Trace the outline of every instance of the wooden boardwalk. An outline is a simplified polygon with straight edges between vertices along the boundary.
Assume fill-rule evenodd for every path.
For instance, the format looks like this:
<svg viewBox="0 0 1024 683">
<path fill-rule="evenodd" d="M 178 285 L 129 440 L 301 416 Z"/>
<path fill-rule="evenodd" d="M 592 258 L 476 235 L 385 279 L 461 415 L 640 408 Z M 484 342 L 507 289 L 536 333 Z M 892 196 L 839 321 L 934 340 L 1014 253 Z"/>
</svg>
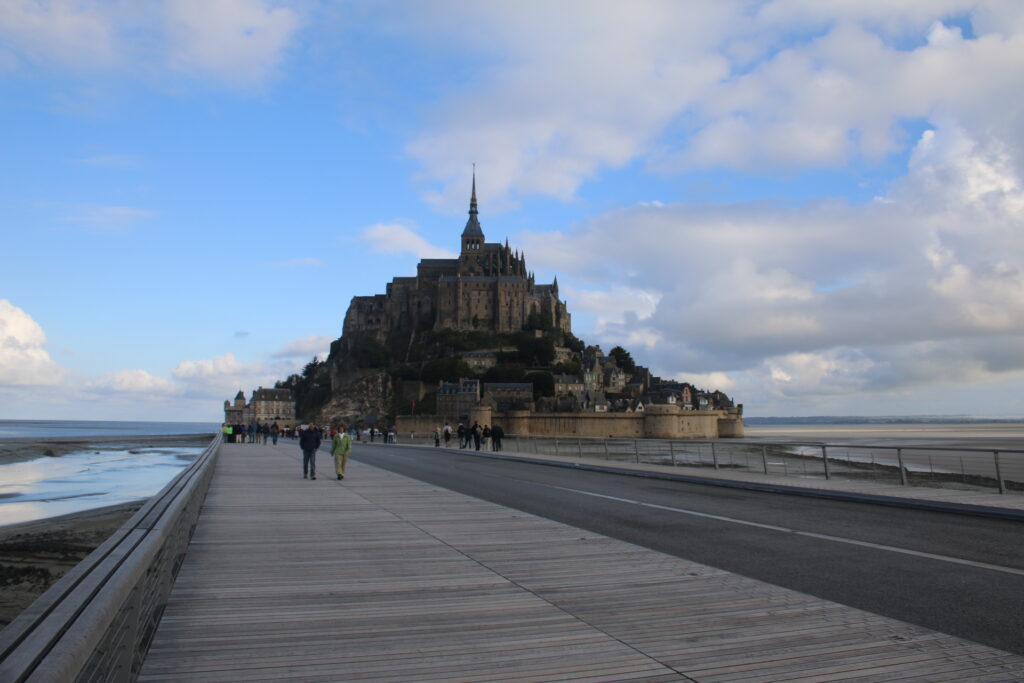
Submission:
<svg viewBox="0 0 1024 683">
<path fill-rule="evenodd" d="M 345 482 L 334 480 L 328 454 L 318 455 L 323 477 L 315 481 L 302 480 L 298 448 L 292 442 L 277 447 L 224 445 L 202 516 L 140 677 L 141 681 L 613 681 L 1024 681 L 1024 658 L 642 548 L 352 462 Z"/>
</svg>

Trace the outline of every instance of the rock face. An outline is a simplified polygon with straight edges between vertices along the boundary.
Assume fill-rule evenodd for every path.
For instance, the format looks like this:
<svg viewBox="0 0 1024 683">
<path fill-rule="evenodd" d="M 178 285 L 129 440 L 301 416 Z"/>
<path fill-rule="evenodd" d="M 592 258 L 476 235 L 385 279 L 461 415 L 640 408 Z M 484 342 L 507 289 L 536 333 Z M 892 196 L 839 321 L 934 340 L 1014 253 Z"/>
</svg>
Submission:
<svg viewBox="0 0 1024 683">
<path fill-rule="evenodd" d="M 321 423 L 336 425 L 342 424 L 349 425 L 357 423 L 370 424 L 379 416 L 381 420 L 390 413 L 393 401 L 393 386 L 388 373 L 379 371 L 363 371 L 353 377 L 338 390 L 334 391 L 331 399 L 320 411 L 319 419 Z"/>
</svg>

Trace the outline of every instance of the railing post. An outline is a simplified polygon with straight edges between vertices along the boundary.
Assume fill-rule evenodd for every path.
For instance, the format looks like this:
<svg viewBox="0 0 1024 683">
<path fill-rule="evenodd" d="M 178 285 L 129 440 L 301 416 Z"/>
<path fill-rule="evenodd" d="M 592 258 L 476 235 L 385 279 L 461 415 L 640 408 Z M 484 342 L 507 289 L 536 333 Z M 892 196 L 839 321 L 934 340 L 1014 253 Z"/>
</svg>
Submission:
<svg viewBox="0 0 1024 683">
<path fill-rule="evenodd" d="M 824 468 L 824 472 L 826 480 L 830 480 L 830 472 L 827 454 L 827 447 L 823 444 L 821 448 L 823 458 Z"/>
<path fill-rule="evenodd" d="M 672 467 L 676 467 L 676 462 L 674 450 L 674 446 L 673 441 L 669 440 L 669 444 Z"/>
<path fill-rule="evenodd" d="M 636 463 L 640 463 L 640 459 L 638 447 L 638 443 L 636 439 L 634 439 L 634 447 L 635 461 Z"/>
<path fill-rule="evenodd" d="M 578 456 L 578 457 L 581 461 L 583 456 L 582 449 L 581 440 L 577 438 Z"/>
<path fill-rule="evenodd" d="M 554 454 L 557 458 L 559 456 L 558 441 L 557 437 L 554 440 Z"/>
<path fill-rule="evenodd" d="M 608 460 L 609 458 L 608 441 L 604 439 L 603 444 L 604 442 L 604 447 L 605 459 Z"/>
<path fill-rule="evenodd" d="M 713 461 L 714 469 L 717 470 L 719 469 L 719 463 L 717 453 L 715 447 L 715 442 L 710 443 Z"/>
<path fill-rule="evenodd" d="M 763 466 L 764 474 L 768 475 L 767 451 L 767 446 L 762 444 L 762 462 Z"/>
<path fill-rule="evenodd" d="M 907 473 L 904 464 L 902 456 L 902 448 L 896 448 L 897 455 L 898 465 L 900 473 L 901 485 L 907 487 L 908 483 Z"/>
<path fill-rule="evenodd" d="M 994 460 L 998 484 L 999 492 L 1001 494 L 1005 494 L 1006 492 L 1005 482 L 1002 475 L 1000 463 L 1000 451 L 993 451 L 994 456 Z"/>
</svg>

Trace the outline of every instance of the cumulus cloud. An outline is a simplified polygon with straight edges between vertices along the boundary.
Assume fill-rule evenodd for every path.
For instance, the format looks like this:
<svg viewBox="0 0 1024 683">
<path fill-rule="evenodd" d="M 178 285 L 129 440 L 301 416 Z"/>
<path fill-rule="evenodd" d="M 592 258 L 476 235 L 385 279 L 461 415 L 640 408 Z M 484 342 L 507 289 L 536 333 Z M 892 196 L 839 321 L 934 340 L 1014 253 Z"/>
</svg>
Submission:
<svg viewBox="0 0 1024 683">
<path fill-rule="evenodd" d="M 436 258 L 440 259 L 455 258 L 457 255 L 449 250 L 431 245 L 410 227 L 399 223 L 377 223 L 362 230 L 360 239 L 370 245 L 375 253 L 412 253 L 419 258 Z"/>
<path fill-rule="evenodd" d="M 781 399 L 850 395 L 859 391 L 900 392 L 932 385 L 995 381 L 1010 374 L 1024 376 L 1024 353 L 1015 352 L 1024 336 L 1024 221 L 1024 188 L 1004 144 L 983 136 L 973 137 L 953 123 L 924 132 L 912 153 L 907 176 L 894 183 L 889 194 L 863 206 L 824 201 L 794 208 L 765 203 L 722 205 L 643 205 L 607 213 L 567 233 L 525 234 L 531 259 L 591 285 L 571 290 L 570 307 L 579 299 L 583 310 L 600 310 L 602 302 L 616 302 L 594 332 L 606 344 L 656 340 L 643 356 L 655 370 L 667 376 L 712 376 L 754 394 Z"/>
<path fill-rule="evenodd" d="M 257 85 L 276 71 L 285 49 L 300 23 L 297 13 L 292 9 L 255 0 L 223 0 L 213 3 L 202 0 L 166 0 L 167 34 L 170 47 L 168 55 L 171 66 L 187 73 L 207 74 L 224 82 Z"/>
<path fill-rule="evenodd" d="M 52 360 L 45 348 L 46 340 L 44 331 L 29 314 L 6 299 L 0 299 L 0 386 L 46 386 L 59 384 L 65 376 L 65 371 Z"/>
<path fill-rule="evenodd" d="M 85 388 L 91 392 L 100 393 L 134 394 L 149 398 L 174 396 L 182 393 L 182 387 L 169 380 L 155 376 L 142 369 L 129 369 L 102 374 L 86 383 Z"/>
<path fill-rule="evenodd" d="M 310 335 L 310 336 L 293 340 L 271 355 L 275 358 L 300 359 L 305 362 L 314 356 L 321 359 L 326 358 L 329 353 L 329 347 L 335 338 L 327 335 Z"/>
<path fill-rule="evenodd" d="M 257 0 L 224 0 L 212 3 L 195 0 L 162 0 L 140 7 L 130 2 L 95 2 L 88 0 L 13 0 L 0 4 L 0 63 L 10 68 L 29 67 L 70 69 L 82 73 L 132 73 L 148 78 L 178 74 L 191 78 L 211 79 L 232 87 L 256 87 L 275 75 L 287 49 L 302 22 L 298 11 L 280 3 Z"/>
<path fill-rule="evenodd" d="M 187 360 L 180 363 L 172 370 L 172 377 L 183 386 L 186 394 L 193 396 L 203 396 L 223 400 L 235 394 L 240 388 L 256 386 L 272 386 L 276 378 L 262 363 L 243 363 L 237 360 L 231 352 L 211 359 Z"/>
<path fill-rule="evenodd" d="M 474 25 L 478 32 L 449 33 L 428 16 L 411 15 L 421 32 L 439 33 L 485 63 L 464 91 L 441 99 L 424 129 L 409 142 L 408 152 L 421 163 L 427 199 L 449 208 L 460 207 L 469 176 L 468 159 L 479 162 L 481 190 L 496 208 L 532 194 L 572 198 L 583 183 L 640 158 L 657 171 L 670 172 L 708 167 L 767 171 L 781 168 L 838 167 L 851 161 L 878 162 L 912 145 L 902 125 L 944 113 L 968 124 L 971 130 L 991 129 L 1005 141 L 1022 139 L 1019 116 L 1024 94 L 1017 85 L 1024 58 L 1024 10 L 1019 3 L 952 0 L 930 3 L 898 2 L 821 3 L 810 0 L 778 0 L 766 2 L 654 2 L 638 7 L 612 2 L 513 3 L 449 3 L 442 14 L 452 26 Z M 968 17 L 976 35 L 968 37 L 948 17 Z"/>
</svg>

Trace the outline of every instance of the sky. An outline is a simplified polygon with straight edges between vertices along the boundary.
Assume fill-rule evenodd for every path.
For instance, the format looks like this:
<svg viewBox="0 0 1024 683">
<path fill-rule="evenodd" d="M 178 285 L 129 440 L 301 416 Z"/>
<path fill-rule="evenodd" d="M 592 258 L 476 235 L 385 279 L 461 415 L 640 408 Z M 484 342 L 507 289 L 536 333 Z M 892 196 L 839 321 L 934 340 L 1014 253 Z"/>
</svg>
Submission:
<svg viewBox="0 0 1024 683">
<path fill-rule="evenodd" d="M 1024 3 L 1014 0 L 534 1 L 4 0 L 0 13 L 0 419 L 221 420 L 224 400 L 273 383 L 327 352 L 353 296 L 383 293 L 392 277 L 414 275 L 418 259 L 454 256 L 465 223 L 474 163 L 482 227 L 488 240 L 521 249 L 541 284 L 557 278 L 577 336 L 606 350 L 621 344 L 657 375 L 727 392 L 752 416 L 929 414 L 1023 417 L 1024 404 Z"/>
</svg>

